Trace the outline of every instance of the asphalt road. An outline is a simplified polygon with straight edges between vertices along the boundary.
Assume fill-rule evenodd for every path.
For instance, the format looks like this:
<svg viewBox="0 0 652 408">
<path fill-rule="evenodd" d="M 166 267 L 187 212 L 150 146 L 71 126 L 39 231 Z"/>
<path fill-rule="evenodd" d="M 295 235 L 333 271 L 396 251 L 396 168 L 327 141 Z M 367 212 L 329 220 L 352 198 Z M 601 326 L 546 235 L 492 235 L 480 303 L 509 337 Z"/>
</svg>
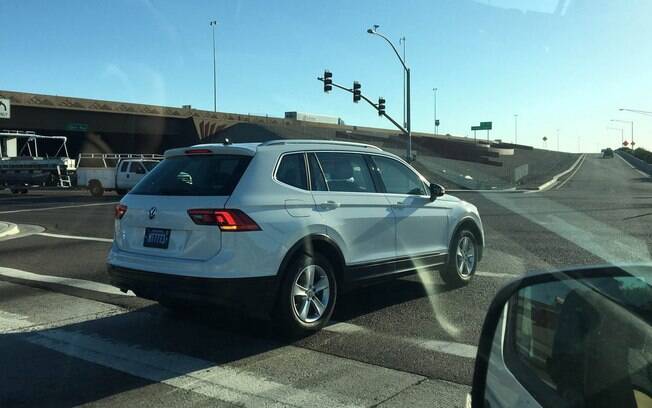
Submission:
<svg viewBox="0 0 652 408">
<path fill-rule="evenodd" d="M 478 206 L 485 225 L 487 248 L 477 276 L 467 288 L 447 289 L 437 275 L 423 274 L 356 291 L 339 298 L 333 326 L 307 338 L 289 343 L 276 335 L 274 324 L 244 318 L 224 310 L 195 310 L 179 316 L 151 302 L 109 293 L 72 287 L 64 279 L 58 284 L 20 284 L 2 274 L 3 268 L 68 279 L 105 283 L 104 261 L 112 236 L 114 195 L 97 200 L 82 192 L 35 192 L 19 197 L 0 191 L 0 221 L 16 223 L 26 232 L 36 232 L 30 225 L 42 226 L 46 235 L 22 234 L 0 241 L 0 334 L 0 349 L 13 351 L 0 354 L 0 406 L 106 404 L 178 406 L 182 404 L 258 406 L 279 404 L 305 406 L 462 406 L 471 381 L 475 348 L 486 309 L 496 291 L 510 279 L 532 270 L 612 262 L 649 261 L 652 238 L 652 180 L 636 171 L 619 158 L 605 159 L 589 155 L 578 170 L 548 191 L 529 193 L 463 193 L 458 195 Z"/>
</svg>

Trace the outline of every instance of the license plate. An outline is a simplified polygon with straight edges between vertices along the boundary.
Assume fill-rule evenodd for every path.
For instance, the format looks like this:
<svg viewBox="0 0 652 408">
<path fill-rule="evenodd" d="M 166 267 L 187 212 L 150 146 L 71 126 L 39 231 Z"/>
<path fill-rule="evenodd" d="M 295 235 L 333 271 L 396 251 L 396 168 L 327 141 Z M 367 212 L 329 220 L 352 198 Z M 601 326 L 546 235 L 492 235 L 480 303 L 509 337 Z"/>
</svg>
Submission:
<svg viewBox="0 0 652 408">
<path fill-rule="evenodd" d="M 170 229 L 150 228 L 146 228 L 145 233 L 143 245 L 145 247 L 167 249 L 169 244 Z"/>
</svg>

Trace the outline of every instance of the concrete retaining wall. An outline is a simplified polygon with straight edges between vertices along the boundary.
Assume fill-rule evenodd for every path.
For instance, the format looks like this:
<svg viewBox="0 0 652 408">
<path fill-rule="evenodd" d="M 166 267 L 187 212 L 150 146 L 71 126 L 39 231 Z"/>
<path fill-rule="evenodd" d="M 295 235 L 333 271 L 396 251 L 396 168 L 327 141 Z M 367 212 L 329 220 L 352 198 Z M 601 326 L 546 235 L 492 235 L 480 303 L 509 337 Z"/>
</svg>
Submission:
<svg viewBox="0 0 652 408">
<path fill-rule="evenodd" d="M 652 165 L 628 153 L 621 151 L 616 151 L 616 154 L 618 154 L 626 161 L 636 168 L 652 176 Z"/>
</svg>

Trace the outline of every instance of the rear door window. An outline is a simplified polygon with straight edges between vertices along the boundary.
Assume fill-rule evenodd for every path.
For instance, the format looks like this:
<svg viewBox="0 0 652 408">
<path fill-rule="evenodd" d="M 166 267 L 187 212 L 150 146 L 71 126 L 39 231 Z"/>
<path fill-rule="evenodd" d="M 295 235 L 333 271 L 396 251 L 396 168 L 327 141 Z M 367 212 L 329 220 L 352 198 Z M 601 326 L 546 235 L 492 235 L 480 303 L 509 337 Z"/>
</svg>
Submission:
<svg viewBox="0 0 652 408">
<path fill-rule="evenodd" d="M 120 168 L 120 172 L 126 172 L 129 164 L 129 162 L 126 162 L 126 161 L 122 163 Z"/>
<path fill-rule="evenodd" d="M 200 196 L 226 196 L 231 194 L 251 160 L 250 156 L 230 155 L 192 155 L 190 156 L 179 156 L 166 159 L 160 163 L 136 185 L 130 194 L 149 195 Z"/>
<path fill-rule="evenodd" d="M 288 154 L 283 156 L 277 170 L 276 175 L 277 180 L 283 183 L 302 189 L 306 190 L 308 189 L 307 184 L 306 165 L 303 153 L 295 153 L 293 154 Z"/>
<path fill-rule="evenodd" d="M 316 154 L 323 170 L 327 185 L 330 191 L 348 192 L 359 192 L 374 193 L 376 190 L 367 164 L 364 158 L 361 154 L 351 153 L 321 152 Z"/>
</svg>

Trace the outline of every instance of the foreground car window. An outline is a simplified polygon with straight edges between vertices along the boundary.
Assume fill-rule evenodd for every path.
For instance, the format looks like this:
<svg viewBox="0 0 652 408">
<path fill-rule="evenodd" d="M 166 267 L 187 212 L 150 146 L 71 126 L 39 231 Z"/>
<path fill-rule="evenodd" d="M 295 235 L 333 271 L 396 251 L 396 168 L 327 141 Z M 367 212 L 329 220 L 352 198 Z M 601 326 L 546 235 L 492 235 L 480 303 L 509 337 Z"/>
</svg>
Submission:
<svg viewBox="0 0 652 408">
<path fill-rule="evenodd" d="M 397 194 L 426 195 L 423 183 L 416 174 L 407 167 L 399 162 L 385 157 L 374 156 L 373 159 L 382 178 L 387 193 Z"/>
<path fill-rule="evenodd" d="M 326 177 L 326 182 L 330 191 L 351 192 L 375 192 L 375 188 L 367 165 L 362 155 L 358 154 L 328 153 L 318 153 L 317 156 L 320 162 Z"/>
<path fill-rule="evenodd" d="M 165 160 L 157 166 L 132 190 L 132 194 L 149 195 L 180 195 L 221 196 L 230 195 L 250 162 L 251 158 L 247 156 L 223 155 L 203 155 L 201 156 L 182 156 L 170 158 Z"/>
<path fill-rule="evenodd" d="M 284 156 L 282 159 L 276 174 L 278 180 L 284 183 L 301 189 L 307 190 L 307 181 L 304 156 L 303 152 Z"/>
</svg>

